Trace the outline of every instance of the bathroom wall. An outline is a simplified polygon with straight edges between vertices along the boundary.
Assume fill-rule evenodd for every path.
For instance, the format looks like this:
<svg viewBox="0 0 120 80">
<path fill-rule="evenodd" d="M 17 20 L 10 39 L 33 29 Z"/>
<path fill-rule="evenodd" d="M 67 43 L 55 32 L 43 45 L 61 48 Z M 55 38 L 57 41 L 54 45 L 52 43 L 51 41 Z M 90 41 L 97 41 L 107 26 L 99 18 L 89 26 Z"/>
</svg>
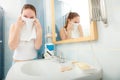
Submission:
<svg viewBox="0 0 120 80">
<path fill-rule="evenodd" d="M 98 22 L 98 27 L 97 25 L 98 31 L 98 39 L 97 41 L 87 42 L 73 43 L 67 44 L 63 44 L 57 45 L 58 54 L 60 52 L 62 52 L 65 56 L 65 58 L 84 61 L 91 63 L 97 63 L 102 66 L 103 70 L 103 80 L 120 80 L 120 62 L 119 64 L 120 58 L 120 36 L 119 38 L 120 32 L 120 9 L 120 4 L 119 6 L 120 0 L 104 0 L 106 1 L 107 13 L 108 21 L 108 25 L 103 25 L 103 23 L 102 22 Z M 95 59 L 96 57 L 97 59 L 97 60 Z"/>
</svg>

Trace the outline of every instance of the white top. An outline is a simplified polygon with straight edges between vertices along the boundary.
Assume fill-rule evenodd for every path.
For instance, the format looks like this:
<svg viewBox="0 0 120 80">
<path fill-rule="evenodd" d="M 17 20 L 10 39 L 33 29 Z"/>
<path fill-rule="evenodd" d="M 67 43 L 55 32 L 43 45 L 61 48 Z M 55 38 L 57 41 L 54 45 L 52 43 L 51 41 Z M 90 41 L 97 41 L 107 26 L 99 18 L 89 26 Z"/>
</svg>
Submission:
<svg viewBox="0 0 120 80">
<path fill-rule="evenodd" d="M 34 46 L 34 41 L 36 38 L 36 30 L 34 25 L 33 27 L 33 23 L 34 19 L 31 19 L 23 17 L 22 18 L 26 23 L 23 27 L 20 34 L 20 40 L 19 44 L 15 50 L 14 49 L 14 53 L 13 58 L 16 60 L 28 60 L 33 59 L 37 57 L 37 53 Z"/>
<path fill-rule="evenodd" d="M 28 60 L 33 59 L 37 57 L 37 53 L 34 46 L 34 40 L 30 40 L 32 41 L 28 41 L 24 42 L 26 41 L 21 41 L 16 49 L 15 49 L 13 57 L 15 60 Z"/>
</svg>

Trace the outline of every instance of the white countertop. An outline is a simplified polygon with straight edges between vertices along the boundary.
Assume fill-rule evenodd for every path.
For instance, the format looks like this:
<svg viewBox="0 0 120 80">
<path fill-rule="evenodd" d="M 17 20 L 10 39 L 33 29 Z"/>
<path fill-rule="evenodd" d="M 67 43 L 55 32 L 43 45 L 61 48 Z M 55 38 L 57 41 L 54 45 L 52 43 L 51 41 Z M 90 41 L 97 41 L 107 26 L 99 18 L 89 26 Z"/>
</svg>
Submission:
<svg viewBox="0 0 120 80">
<path fill-rule="evenodd" d="M 101 69 L 99 69 L 95 72 L 90 74 L 86 73 L 83 73 L 82 71 L 75 68 L 73 68 L 73 69 L 69 71 L 61 72 L 60 69 L 62 66 L 68 65 L 70 64 L 59 63 L 56 61 L 49 60 L 45 60 L 41 59 L 43 60 L 35 60 L 31 61 L 19 62 L 15 63 L 10 69 L 7 75 L 6 80 L 99 80 L 101 77 Z"/>
</svg>

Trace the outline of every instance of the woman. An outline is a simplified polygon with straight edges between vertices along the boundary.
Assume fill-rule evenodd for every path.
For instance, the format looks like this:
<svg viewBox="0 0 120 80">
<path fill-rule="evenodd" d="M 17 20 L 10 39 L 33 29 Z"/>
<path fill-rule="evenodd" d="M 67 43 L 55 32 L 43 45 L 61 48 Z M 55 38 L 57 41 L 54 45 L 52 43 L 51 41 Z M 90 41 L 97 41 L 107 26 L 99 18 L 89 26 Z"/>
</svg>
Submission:
<svg viewBox="0 0 120 80">
<path fill-rule="evenodd" d="M 60 30 L 60 36 L 62 40 L 64 40 L 74 38 L 78 38 L 83 36 L 83 33 L 81 25 L 79 24 L 80 20 L 80 17 L 78 13 L 74 12 L 70 12 L 67 18 L 65 26 Z"/>
<path fill-rule="evenodd" d="M 37 58 L 37 54 L 36 50 L 37 50 L 41 47 L 42 43 L 42 30 L 41 25 L 39 21 L 36 17 L 36 10 L 34 6 L 30 4 L 25 4 L 22 9 L 21 11 L 21 15 L 18 19 L 15 24 L 12 24 L 10 28 L 9 39 L 8 44 L 11 50 L 14 50 L 13 61 L 16 62 L 29 60 L 33 60 L 33 59 Z M 29 27 L 32 25 L 32 28 Z M 30 36 L 32 35 L 33 37 Z M 27 39 L 28 38 L 30 39 Z"/>
</svg>

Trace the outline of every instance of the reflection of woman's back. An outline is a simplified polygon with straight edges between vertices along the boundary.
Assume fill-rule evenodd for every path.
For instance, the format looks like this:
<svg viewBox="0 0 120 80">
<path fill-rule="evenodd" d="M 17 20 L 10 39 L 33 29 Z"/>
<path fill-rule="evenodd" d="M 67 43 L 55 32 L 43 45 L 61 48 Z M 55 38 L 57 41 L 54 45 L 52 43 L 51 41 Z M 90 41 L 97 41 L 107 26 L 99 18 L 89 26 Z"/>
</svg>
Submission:
<svg viewBox="0 0 120 80">
<path fill-rule="evenodd" d="M 61 29 L 60 34 L 62 40 L 74 38 L 79 38 L 83 36 L 81 25 L 79 24 L 80 20 L 79 21 L 80 17 L 77 13 L 73 12 L 70 12 L 67 18 L 66 23 L 64 27 L 64 28 Z"/>
</svg>

